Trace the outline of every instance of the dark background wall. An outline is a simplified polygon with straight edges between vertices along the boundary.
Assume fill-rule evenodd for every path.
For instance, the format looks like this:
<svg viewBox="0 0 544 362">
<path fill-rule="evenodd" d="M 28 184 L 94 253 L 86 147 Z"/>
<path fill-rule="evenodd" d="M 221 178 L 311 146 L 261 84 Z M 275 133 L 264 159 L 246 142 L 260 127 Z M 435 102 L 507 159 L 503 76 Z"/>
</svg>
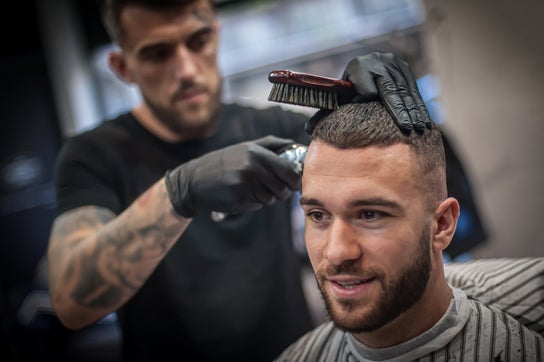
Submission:
<svg viewBox="0 0 544 362">
<path fill-rule="evenodd" d="M 39 34 L 37 18 L 32 4 L 17 3 L 17 6 L 13 5 L 13 17 L 20 20 L 21 27 L 8 26 L 7 22 L 2 22 L 0 31 L 6 39 L 1 48 L 0 67 L 0 82 L 1 86 L 0 109 L 2 129 L 1 137 L 0 170 L 0 185 L 1 239 L 0 252 L 1 284 L 3 292 L 19 283 L 32 281 L 34 267 L 45 250 L 52 217 L 53 196 L 52 187 L 53 165 L 61 140 L 51 87 Z"/>
<path fill-rule="evenodd" d="M 10 2 L 3 11 L 4 19 L 0 24 L 0 32 L 3 38 L 0 48 L 0 120 L 1 124 L 0 181 L 0 359 L 7 361 L 19 360 L 26 356 L 40 356 L 41 352 L 54 347 L 56 337 L 44 338 L 51 329 L 36 325 L 29 329 L 23 328 L 18 318 L 19 308 L 32 290 L 37 289 L 36 272 L 47 246 L 48 236 L 53 218 L 54 193 L 52 183 L 54 161 L 61 142 L 61 137 L 55 105 L 40 35 L 39 24 L 34 1 L 21 2 Z"/>
</svg>

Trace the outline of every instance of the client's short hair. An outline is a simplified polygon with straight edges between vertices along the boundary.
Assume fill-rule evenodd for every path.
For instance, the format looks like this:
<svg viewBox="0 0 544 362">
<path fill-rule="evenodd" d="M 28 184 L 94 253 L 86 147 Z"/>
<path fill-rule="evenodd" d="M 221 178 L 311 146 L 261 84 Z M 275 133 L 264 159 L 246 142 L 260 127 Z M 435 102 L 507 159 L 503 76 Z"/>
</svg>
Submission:
<svg viewBox="0 0 544 362">
<path fill-rule="evenodd" d="M 445 152 L 441 133 L 437 125 L 433 123 L 430 129 L 426 129 L 423 133 L 413 132 L 406 134 L 401 131 L 383 104 L 377 101 L 346 104 L 327 114 L 318 122 L 312 134 L 312 141 L 321 141 L 340 149 L 364 148 L 370 146 L 385 147 L 400 143 L 408 145 L 416 158 L 422 175 L 422 184 L 426 189 L 426 194 L 428 195 L 429 207 L 433 207 L 447 197 Z"/>
</svg>

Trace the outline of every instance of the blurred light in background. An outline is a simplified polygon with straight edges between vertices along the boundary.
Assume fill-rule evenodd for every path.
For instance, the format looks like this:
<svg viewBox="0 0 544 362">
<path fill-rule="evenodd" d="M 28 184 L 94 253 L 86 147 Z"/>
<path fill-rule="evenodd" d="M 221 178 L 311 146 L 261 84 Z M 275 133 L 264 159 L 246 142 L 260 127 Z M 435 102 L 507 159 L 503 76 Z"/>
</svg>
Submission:
<svg viewBox="0 0 544 362">
<path fill-rule="evenodd" d="M 427 74 L 417 79 L 418 88 L 432 120 L 439 124 L 443 122 L 445 118 L 444 110 L 439 100 L 441 90 L 440 85 L 438 80 L 433 74 Z"/>
<path fill-rule="evenodd" d="M 424 20 L 423 9 L 419 1 L 411 0 L 334 0 L 300 0 L 298 1 L 269 1 L 251 2 L 246 5 L 224 10 L 218 14 L 222 25 L 222 35 L 220 57 L 223 73 L 227 77 L 253 69 L 273 64 L 280 64 L 322 53 L 334 53 L 335 49 L 339 49 L 357 42 L 421 24 Z"/>
</svg>

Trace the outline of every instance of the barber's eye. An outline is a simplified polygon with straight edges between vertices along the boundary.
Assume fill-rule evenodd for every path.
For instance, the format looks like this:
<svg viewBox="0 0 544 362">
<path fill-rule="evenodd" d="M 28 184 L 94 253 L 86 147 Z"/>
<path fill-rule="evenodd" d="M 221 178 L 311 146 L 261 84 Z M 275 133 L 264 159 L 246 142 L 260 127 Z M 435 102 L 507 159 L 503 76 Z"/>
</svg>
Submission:
<svg viewBox="0 0 544 362">
<path fill-rule="evenodd" d="M 155 47 L 145 50 L 142 54 L 142 58 L 145 60 L 152 61 L 156 62 L 165 60 L 166 59 L 171 55 L 173 51 L 170 47 L 161 46 L 159 47 Z"/>
<path fill-rule="evenodd" d="M 195 51 L 199 51 L 205 48 L 205 47 L 210 41 L 212 36 L 212 32 L 210 31 L 206 31 L 208 32 L 200 33 L 192 38 L 190 40 L 187 45 L 191 50 Z"/>
</svg>

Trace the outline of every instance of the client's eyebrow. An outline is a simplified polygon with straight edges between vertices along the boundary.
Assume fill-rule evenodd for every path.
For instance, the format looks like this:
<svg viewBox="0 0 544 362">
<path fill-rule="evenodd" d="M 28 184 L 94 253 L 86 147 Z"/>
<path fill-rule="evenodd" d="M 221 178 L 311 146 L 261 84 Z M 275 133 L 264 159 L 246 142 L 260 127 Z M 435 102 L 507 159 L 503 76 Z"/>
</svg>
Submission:
<svg viewBox="0 0 544 362">
<path fill-rule="evenodd" d="M 350 208 L 365 206 L 384 206 L 393 209 L 400 210 L 402 209 L 401 205 L 396 202 L 388 200 L 381 198 L 373 198 L 369 199 L 354 200 L 348 204 Z M 324 203 L 314 198 L 308 198 L 302 196 L 299 200 L 300 205 L 318 206 L 323 207 Z"/>
<path fill-rule="evenodd" d="M 299 198 L 299 202 L 301 206 L 303 205 L 320 206 L 324 206 L 324 204 L 316 199 L 314 198 L 307 198 L 302 196 L 302 197 Z"/>
<path fill-rule="evenodd" d="M 351 207 L 370 206 L 384 206 L 393 209 L 402 209 L 401 205 L 396 202 L 388 200 L 386 200 L 382 198 L 370 198 L 372 199 L 355 200 L 349 204 Z"/>
</svg>

